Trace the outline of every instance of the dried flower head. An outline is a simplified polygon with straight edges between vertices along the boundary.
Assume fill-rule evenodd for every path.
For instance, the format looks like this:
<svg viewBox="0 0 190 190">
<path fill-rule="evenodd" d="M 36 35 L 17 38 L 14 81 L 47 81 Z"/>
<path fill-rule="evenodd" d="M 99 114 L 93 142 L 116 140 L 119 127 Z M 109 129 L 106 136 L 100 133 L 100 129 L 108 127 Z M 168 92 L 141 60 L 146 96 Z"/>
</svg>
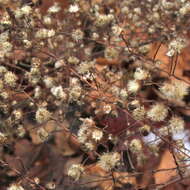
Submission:
<svg viewBox="0 0 190 190">
<path fill-rule="evenodd" d="M 119 93 L 119 97 L 123 100 L 126 100 L 128 96 L 128 93 L 126 89 L 121 89 Z"/>
<path fill-rule="evenodd" d="M 99 27 L 102 27 L 111 23 L 114 19 L 114 15 L 112 14 L 106 14 L 108 15 L 104 14 L 97 14 L 96 18 L 95 25 Z"/>
<path fill-rule="evenodd" d="M 136 92 L 140 89 L 140 85 L 138 81 L 134 80 L 129 80 L 127 86 L 128 91 L 131 93 L 138 93 Z"/>
<path fill-rule="evenodd" d="M 94 139 L 96 141 L 100 141 L 102 139 L 103 135 L 103 134 L 102 130 L 98 129 L 94 129 L 92 132 L 92 139 Z"/>
<path fill-rule="evenodd" d="M 83 39 L 84 35 L 83 31 L 81 29 L 77 29 L 73 31 L 71 35 L 73 39 L 77 42 L 78 42 L 78 41 Z"/>
<path fill-rule="evenodd" d="M 159 88 L 162 93 L 166 98 L 171 99 L 177 100 L 179 101 L 183 100 L 184 96 L 188 95 L 189 91 L 189 85 L 186 83 L 182 81 L 178 80 L 171 80 L 173 81 L 163 83 L 163 85 Z"/>
<path fill-rule="evenodd" d="M 84 167 L 80 164 L 73 164 L 68 170 L 68 176 L 72 178 L 76 181 L 78 181 L 82 174 L 83 172 L 84 174 Z"/>
<path fill-rule="evenodd" d="M 44 39 L 52 37 L 55 35 L 55 30 L 52 29 L 40 28 L 36 33 L 35 37 L 38 38 Z"/>
<path fill-rule="evenodd" d="M 180 15 L 184 16 L 185 15 L 189 13 L 190 13 L 190 3 L 188 2 L 186 3 L 181 7 L 179 11 Z"/>
<path fill-rule="evenodd" d="M 164 104 L 160 103 L 157 103 L 153 105 L 152 106 L 148 111 L 147 113 L 147 117 L 153 121 L 162 121 L 167 117 L 168 113 L 168 109 Z"/>
<path fill-rule="evenodd" d="M 2 76 L 7 72 L 7 68 L 3 66 L 0 66 L 0 76 Z"/>
<path fill-rule="evenodd" d="M 134 79 L 137 80 L 144 80 L 148 78 L 149 74 L 150 73 L 146 70 L 142 68 L 138 67 L 137 69 L 136 67 L 136 70 L 134 74 Z"/>
<path fill-rule="evenodd" d="M 66 100 L 67 96 L 67 95 L 64 91 L 62 86 L 58 86 L 56 87 L 52 87 L 51 89 L 51 93 L 58 99 Z"/>
<path fill-rule="evenodd" d="M 81 62 L 77 69 L 80 74 L 82 74 L 86 73 L 90 71 L 90 69 L 94 67 L 95 63 L 94 61 L 89 61 L 91 62 L 83 61 L 85 62 Z"/>
<path fill-rule="evenodd" d="M 70 5 L 69 10 L 70 13 L 75 13 L 79 11 L 79 6 L 76 4 L 72 4 L 74 5 Z"/>
<path fill-rule="evenodd" d="M 7 140 L 7 137 L 4 133 L 0 132 L 0 144 L 4 144 Z"/>
<path fill-rule="evenodd" d="M 172 133 L 175 134 L 183 131 L 184 129 L 185 124 L 184 120 L 180 117 L 176 116 L 173 116 L 169 121 L 169 127 Z"/>
<path fill-rule="evenodd" d="M 34 117 L 36 117 L 36 121 L 39 123 L 41 123 L 45 122 L 49 120 L 51 116 L 51 113 L 44 107 L 39 107 L 36 112 L 36 116 Z"/>
<path fill-rule="evenodd" d="M 8 188 L 7 190 L 24 190 L 24 189 L 21 185 L 15 184 L 11 184 Z"/>
<path fill-rule="evenodd" d="M 111 105 L 107 104 L 105 105 L 104 105 L 102 109 L 105 114 L 109 114 L 112 110 L 112 109 Z"/>
<path fill-rule="evenodd" d="M 111 170 L 119 164 L 121 157 L 120 159 L 120 154 L 117 152 L 108 152 L 110 153 L 105 153 L 99 157 L 99 163 L 98 161 L 99 166 L 106 170 L 106 171 L 110 171 Z"/>
<path fill-rule="evenodd" d="M 133 110 L 132 114 L 134 118 L 134 119 L 139 120 L 141 120 L 145 118 L 146 111 L 144 107 L 145 106 L 141 106 L 137 107 L 137 108 Z"/>
<path fill-rule="evenodd" d="M 109 60 L 116 59 L 118 58 L 119 54 L 119 52 L 117 48 L 113 47 L 107 47 L 105 50 L 104 54 L 105 58 Z"/>
<path fill-rule="evenodd" d="M 140 140 L 138 139 L 134 139 L 130 142 L 129 146 L 130 150 L 134 153 L 138 153 L 142 151 L 142 144 Z"/>
<path fill-rule="evenodd" d="M 55 13 L 59 12 L 61 9 L 61 8 L 57 2 L 56 2 L 52 5 L 54 6 L 52 6 L 48 9 L 48 13 L 51 13 L 49 14 L 53 13 L 52 14 Z"/>
<path fill-rule="evenodd" d="M 48 76 L 44 77 L 43 83 L 44 82 L 46 87 L 49 88 L 53 87 L 54 83 L 54 79 L 51 77 Z"/>
<path fill-rule="evenodd" d="M 85 142 L 84 145 L 84 150 L 88 152 L 90 151 L 94 151 L 96 147 L 94 142 L 90 141 L 89 142 Z"/>
<path fill-rule="evenodd" d="M 16 75 L 13 73 L 9 71 L 7 72 L 6 72 L 4 76 L 4 80 L 5 84 L 11 87 L 14 87 L 16 84 L 17 79 L 18 79 Z"/>
<path fill-rule="evenodd" d="M 81 86 L 74 86 L 70 89 L 69 94 L 69 100 L 72 101 L 76 101 L 80 98 L 82 91 L 82 90 Z"/>
<path fill-rule="evenodd" d="M 78 141 L 82 144 L 83 144 L 87 141 L 90 131 L 88 127 L 86 126 L 84 126 L 82 125 L 79 130 L 77 135 Z"/>
<path fill-rule="evenodd" d="M 168 47 L 168 51 L 166 55 L 170 57 L 171 57 L 176 53 L 181 53 L 182 49 L 183 49 L 187 46 L 186 45 L 187 40 L 183 38 L 179 37 L 177 38 L 176 38 L 169 43 Z"/>
</svg>

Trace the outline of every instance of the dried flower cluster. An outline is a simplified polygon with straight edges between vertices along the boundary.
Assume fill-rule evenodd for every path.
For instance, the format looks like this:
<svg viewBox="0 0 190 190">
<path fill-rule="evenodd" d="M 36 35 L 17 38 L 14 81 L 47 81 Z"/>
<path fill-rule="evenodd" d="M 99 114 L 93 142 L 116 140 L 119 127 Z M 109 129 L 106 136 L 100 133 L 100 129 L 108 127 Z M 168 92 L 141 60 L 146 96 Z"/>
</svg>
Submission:
<svg viewBox="0 0 190 190">
<path fill-rule="evenodd" d="M 159 157 L 161 143 L 178 144 L 174 136 L 185 132 L 190 103 L 189 98 L 189 84 L 174 76 L 173 72 L 163 75 L 161 60 L 156 60 L 156 55 L 151 59 L 149 55 L 154 45 L 159 44 L 165 46 L 167 50 L 164 56 L 170 61 L 177 60 L 189 43 L 188 37 L 189 33 L 188 29 L 190 22 L 190 3 L 186 0 L 177 1 L 157 0 L 138 0 L 102 1 L 70 0 L 64 9 L 60 3 L 55 2 L 44 11 L 41 10 L 40 3 L 36 1 L 27 2 L 19 0 L 13 3 L 15 8 L 7 5 L 6 1 L 0 1 L 0 5 L 3 9 L 0 16 L 1 21 L 0 26 L 0 114 L 1 121 L 0 134 L 0 144 L 4 145 L 7 143 L 11 145 L 23 138 L 35 140 L 36 136 L 41 139 L 40 143 L 45 143 L 51 141 L 52 146 L 56 146 L 57 132 L 64 131 L 70 134 L 68 141 L 73 137 L 77 142 L 78 149 L 77 154 L 84 157 L 83 161 L 71 165 L 67 172 L 62 172 L 76 182 L 80 180 L 85 172 L 85 168 L 88 163 L 98 164 L 109 175 L 114 171 L 122 172 L 125 166 L 127 171 L 135 170 L 140 172 L 145 161 L 155 156 Z M 24 190 L 23 186 L 12 183 L 7 190 Z M 177 149 L 174 145 L 171 152 L 184 152 L 184 145 Z M 55 131 L 46 127 L 53 120 L 56 124 Z M 55 183 L 51 181 L 46 185 L 48 189 L 55 188 Z M 152 136 L 157 136 L 151 143 L 146 140 Z M 174 62 L 169 62 L 172 71 Z M 130 167 L 126 162 L 132 162 Z M 33 125 L 32 130 L 28 124 Z M 72 142 L 67 146 L 72 147 Z"/>
</svg>

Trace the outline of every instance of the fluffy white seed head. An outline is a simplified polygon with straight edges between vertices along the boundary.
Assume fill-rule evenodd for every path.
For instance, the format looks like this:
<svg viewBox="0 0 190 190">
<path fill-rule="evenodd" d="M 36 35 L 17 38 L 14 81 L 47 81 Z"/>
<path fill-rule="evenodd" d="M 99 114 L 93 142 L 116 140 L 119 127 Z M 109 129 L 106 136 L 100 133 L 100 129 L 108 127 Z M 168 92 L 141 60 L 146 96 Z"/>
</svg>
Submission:
<svg viewBox="0 0 190 190">
<path fill-rule="evenodd" d="M 109 171 L 119 164 L 121 158 L 119 153 L 117 152 L 108 152 L 110 153 L 105 153 L 99 157 L 99 160 L 98 165 L 107 171 Z"/>
<path fill-rule="evenodd" d="M 94 139 L 96 141 L 100 141 L 101 140 L 103 136 L 103 132 L 102 131 L 98 129 L 94 129 L 92 133 L 92 139 Z"/>
<path fill-rule="evenodd" d="M 176 53 L 181 53 L 182 49 L 183 49 L 185 48 L 187 44 L 186 45 L 187 40 L 188 39 L 186 39 L 179 37 L 177 38 L 176 38 L 169 43 L 168 48 L 168 52 L 165 54 L 169 57 L 175 56 L 173 55 Z"/>
<path fill-rule="evenodd" d="M 140 83 L 139 85 L 138 81 L 134 80 L 130 80 L 129 82 L 128 80 L 127 88 L 130 93 L 137 93 L 137 92 L 140 88 Z"/>
<path fill-rule="evenodd" d="M 24 188 L 20 185 L 16 184 L 12 184 L 6 189 L 9 190 L 24 190 Z"/>
<path fill-rule="evenodd" d="M 185 124 L 184 120 L 180 117 L 176 116 L 173 116 L 169 121 L 169 126 L 172 133 L 175 134 L 183 131 L 184 129 Z"/>
<path fill-rule="evenodd" d="M 51 89 L 51 93 L 58 99 L 66 100 L 67 96 L 67 95 L 64 91 L 62 86 L 58 86 L 56 87 L 52 87 Z"/>
<path fill-rule="evenodd" d="M 138 67 L 135 72 L 134 74 L 134 78 L 137 80 L 143 80 L 147 79 L 149 75 L 148 71 L 145 70 L 145 69 Z"/>
<path fill-rule="evenodd" d="M 84 167 L 80 164 L 74 164 L 69 168 L 68 172 L 68 176 L 72 178 L 76 181 L 79 180 L 80 177 L 83 172 L 84 174 Z"/>
<path fill-rule="evenodd" d="M 44 78 L 43 82 L 44 82 L 46 87 L 49 88 L 53 87 L 54 83 L 54 79 L 51 77 L 48 76 Z"/>
<path fill-rule="evenodd" d="M 4 80 L 5 84 L 6 84 L 11 87 L 14 87 L 16 84 L 17 79 L 18 79 L 16 75 L 13 73 L 9 71 L 7 72 L 6 72 L 4 76 Z"/>
<path fill-rule="evenodd" d="M 160 122 L 158 121 L 163 121 L 167 116 L 168 115 L 168 111 L 167 107 L 163 104 L 162 103 L 158 103 L 154 105 L 153 105 L 147 113 L 147 117 L 153 121 Z"/>
<path fill-rule="evenodd" d="M 41 107 L 37 109 L 39 110 L 36 111 L 36 116 L 35 114 L 36 120 L 38 123 L 42 123 L 48 121 L 50 119 L 51 115 L 51 114 L 45 107 Z"/>
<path fill-rule="evenodd" d="M 145 115 L 146 111 L 144 107 L 145 106 L 141 106 L 137 107 L 137 108 L 133 110 L 132 114 L 134 118 L 134 119 L 139 120 L 141 120 L 145 118 Z"/>
<path fill-rule="evenodd" d="M 48 13 L 53 13 L 51 14 L 59 12 L 61 9 L 61 8 L 57 2 L 55 2 L 53 6 L 52 6 L 48 9 Z"/>
<path fill-rule="evenodd" d="M 70 5 L 69 10 L 70 13 L 75 13 L 79 11 L 79 6 L 76 4 L 72 4 L 74 5 Z"/>
<path fill-rule="evenodd" d="M 139 153 L 142 149 L 142 144 L 140 140 L 138 139 L 134 139 L 130 142 L 129 146 L 130 150 L 134 153 Z"/>
<path fill-rule="evenodd" d="M 169 99 L 172 99 L 180 101 L 183 100 L 184 96 L 186 96 L 189 92 L 189 85 L 186 83 L 182 81 L 178 80 L 171 80 L 173 81 L 163 83 L 163 84 L 159 89 L 164 96 Z"/>
</svg>

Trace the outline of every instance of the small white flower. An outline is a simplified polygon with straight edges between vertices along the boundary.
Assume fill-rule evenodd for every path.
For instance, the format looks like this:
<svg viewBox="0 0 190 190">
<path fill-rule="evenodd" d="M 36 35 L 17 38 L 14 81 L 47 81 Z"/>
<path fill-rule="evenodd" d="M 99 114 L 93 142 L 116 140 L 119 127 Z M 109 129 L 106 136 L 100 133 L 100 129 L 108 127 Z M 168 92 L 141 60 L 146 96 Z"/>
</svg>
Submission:
<svg viewBox="0 0 190 190">
<path fill-rule="evenodd" d="M 88 118 L 82 119 L 81 117 L 82 122 L 83 121 L 82 125 L 85 126 L 90 127 L 94 127 L 95 125 L 95 123 L 93 119 L 92 118 Z"/>
<path fill-rule="evenodd" d="M 99 157 L 99 160 L 98 165 L 104 169 L 108 171 L 109 171 L 119 164 L 121 157 L 119 153 L 117 152 L 108 152 L 110 153 L 105 153 Z"/>
<path fill-rule="evenodd" d="M 180 8 L 179 13 L 183 16 L 189 13 L 190 13 L 190 4 L 188 1 L 185 5 L 184 3 L 184 6 Z"/>
<path fill-rule="evenodd" d="M 121 34 L 122 30 L 122 28 L 117 25 L 116 25 L 112 26 L 111 30 L 112 28 L 112 33 L 117 36 L 119 36 Z"/>
<path fill-rule="evenodd" d="M 95 24 L 96 25 L 99 27 L 102 27 L 110 23 L 114 20 L 114 15 L 112 14 L 106 14 L 108 15 L 104 14 L 97 14 Z"/>
<path fill-rule="evenodd" d="M 79 11 L 79 6 L 76 4 L 72 4 L 74 5 L 70 5 L 69 10 L 70 13 L 75 13 Z"/>
<path fill-rule="evenodd" d="M 32 12 L 32 8 L 30 6 L 26 5 L 22 7 L 21 10 L 24 15 L 28 15 Z"/>
<path fill-rule="evenodd" d="M 0 76 L 3 76 L 7 71 L 6 67 L 2 66 L 0 66 Z"/>
<path fill-rule="evenodd" d="M 119 95 L 119 96 L 122 100 L 126 100 L 128 96 L 127 90 L 125 89 L 121 89 Z"/>
<path fill-rule="evenodd" d="M 62 59 L 60 60 L 59 60 L 55 62 L 55 68 L 57 69 L 63 67 L 65 64 L 64 60 Z"/>
<path fill-rule="evenodd" d="M 46 87 L 49 88 L 53 87 L 54 83 L 54 79 L 52 77 L 48 77 L 48 76 L 44 78 L 43 82 L 44 82 Z"/>
<path fill-rule="evenodd" d="M 45 122 L 49 120 L 51 116 L 51 114 L 46 108 L 42 107 L 38 108 L 38 110 L 36 111 L 36 115 L 35 118 L 36 116 L 36 120 L 38 123 L 42 123 Z"/>
<path fill-rule="evenodd" d="M 82 90 L 81 86 L 74 86 L 70 89 L 69 93 L 69 97 L 70 101 L 76 101 L 80 98 L 82 91 Z"/>
<path fill-rule="evenodd" d="M 161 103 L 156 103 L 156 104 L 151 107 L 151 108 L 147 113 L 147 117 L 153 121 L 162 121 L 166 118 L 168 114 L 168 110 L 166 106 L 165 106 Z"/>
<path fill-rule="evenodd" d="M 109 114 L 110 113 L 112 109 L 111 105 L 108 104 L 103 106 L 103 111 L 105 114 Z"/>
<path fill-rule="evenodd" d="M 85 142 L 84 145 L 87 150 L 87 151 L 91 151 L 95 150 L 96 147 L 94 143 L 89 141 L 90 142 Z"/>
<path fill-rule="evenodd" d="M 180 132 L 184 130 L 184 127 L 185 123 L 183 119 L 179 117 L 175 116 L 173 116 L 169 121 L 169 126 L 171 130 L 172 133 L 175 134 Z"/>
<path fill-rule="evenodd" d="M 96 141 L 100 141 L 101 140 L 103 136 L 103 132 L 101 130 L 97 129 L 96 129 L 94 130 L 93 130 L 92 134 L 92 138 Z"/>
<path fill-rule="evenodd" d="M 140 83 L 139 85 L 138 81 L 134 80 L 129 80 L 127 86 L 128 91 L 131 93 L 136 93 L 140 88 Z"/>
<path fill-rule="evenodd" d="M 58 87 L 53 87 L 51 88 L 51 92 L 57 99 L 61 99 L 65 100 L 67 97 L 67 95 L 64 91 L 62 86 L 56 86 Z"/>
<path fill-rule="evenodd" d="M 71 64 L 78 64 L 79 63 L 79 59 L 78 58 L 74 56 L 70 56 L 68 59 L 68 62 Z"/>
<path fill-rule="evenodd" d="M 53 37 L 55 34 L 55 30 L 51 29 L 51 30 L 43 28 L 42 28 L 38 30 L 35 35 L 36 38 L 42 38 L 43 39 Z"/>
<path fill-rule="evenodd" d="M 17 79 L 18 79 L 16 75 L 13 73 L 9 71 L 7 72 L 6 72 L 4 76 L 4 80 L 5 84 L 6 84 L 11 87 L 14 87 L 16 84 Z"/>
<path fill-rule="evenodd" d="M 83 61 L 85 62 L 81 62 L 77 69 L 80 74 L 83 74 L 89 72 L 92 67 L 93 69 L 94 64 L 95 65 L 94 61 L 89 61 L 91 62 Z"/>
<path fill-rule="evenodd" d="M 142 144 L 140 140 L 138 139 L 133 139 L 130 143 L 129 147 L 132 152 L 135 153 L 139 153 L 142 149 Z"/>
<path fill-rule="evenodd" d="M 136 69 L 136 70 L 134 74 L 134 78 L 137 80 L 143 80 L 147 79 L 149 74 L 148 71 L 147 71 L 144 69 L 139 67 L 137 68 Z"/>
<path fill-rule="evenodd" d="M 44 16 L 43 21 L 44 23 L 48 25 L 52 24 L 52 20 L 50 16 Z"/>
<path fill-rule="evenodd" d="M 16 184 L 12 184 L 6 189 L 9 190 L 24 190 L 24 188 L 20 185 Z"/>
<path fill-rule="evenodd" d="M 144 107 L 145 106 L 141 106 L 137 107 L 137 108 L 133 110 L 132 114 L 134 118 L 134 119 L 139 120 L 141 120 L 145 118 L 145 115 L 146 111 Z"/>
<path fill-rule="evenodd" d="M 57 2 L 55 2 L 53 6 L 52 6 L 48 9 L 48 13 L 56 13 L 60 11 L 61 9 L 61 8 Z"/>
<path fill-rule="evenodd" d="M 32 13 L 32 8 L 30 6 L 26 5 L 22 7 L 15 10 L 15 16 L 16 18 L 20 18 L 24 16 L 25 14 L 26 16 L 30 15 L 31 11 Z"/>
<path fill-rule="evenodd" d="M 7 138 L 7 137 L 4 133 L 0 132 L 0 143 L 2 144 L 6 142 Z"/>
<path fill-rule="evenodd" d="M 182 81 L 178 80 L 174 80 L 174 78 L 172 81 L 168 82 L 164 82 L 162 86 L 159 89 L 165 97 L 169 99 L 173 99 L 178 100 L 178 101 L 183 100 L 184 96 L 186 96 L 189 92 L 189 88 L 190 86 L 186 83 Z"/>
<path fill-rule="evenodd" d="M 181 53 L 182 49 L 184 49 L 186 47 L 187 43 L 186 44 L 187 40 L 187 39 L 179 37 L 175 39 L 170 42 L 168 46 L 168 52 L 165 54 L 170 57 L 171 57 L 176 53 Z"/>
<path fill-rule="evenodd" d="M 84 174 L 84 167 L 82 165 L 78 164 L 74 164 L 69 168 L 68 172 L 68 176 L 72 177 L 75 181 L 79 180 L 80 177 L 83 172 Z"/>
<path fill-rule="evenodd" d="M 77 29 L 73 31 L 71 35 L 74 40 L 77 41 L 82 40 L 84 36 L 84 34 L 82 30 L 81 29 Z"/>
<path fill-rule="evenodd" d="M 84 144 L 86 142 L 89 135 L 89 131 L 90 132 L 88 127 L 86 126 L 81 126 L 78 132 L 77 137 L 78 141 L 82 144 Z"/>
</svg>

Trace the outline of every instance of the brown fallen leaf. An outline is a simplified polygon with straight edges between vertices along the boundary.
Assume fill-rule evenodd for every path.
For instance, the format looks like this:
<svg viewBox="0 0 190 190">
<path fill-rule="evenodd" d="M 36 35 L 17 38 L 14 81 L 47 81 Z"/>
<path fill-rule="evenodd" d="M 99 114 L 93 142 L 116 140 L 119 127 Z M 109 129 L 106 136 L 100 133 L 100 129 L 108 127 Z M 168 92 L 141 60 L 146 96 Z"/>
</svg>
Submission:
<svg viewBox="0 0 190 190">
<path fill-rule="evenodd" d="M 130 176 L 130 174 L 126 172 L 115 172 L 111 173 L 106 171 L 96 164 L 94 164 L 92 165 L 86 166 L 85 173 L 82 177 L 82 180 L 84 184 L 86 184 L 87 187 L 98 187 L 102 190 L 112 190 L 117 187 L 121 187 L 126 184 L 130 184 L 133 186 L 137 186 L 136 179 L 134 176 Z"/>
<path fill-rule="evenodd" d="M 155 184 L 163 184 L 167 182 L 173 177 L 177 176 L 177 170 L 172 168 L 176 168 L 177 167 L 175 163 L 175 161 L 171 152 L 167 149 L 163 154 L 159 165 L 157 169 L 158 171 L 154 174 Z"/>
</svg>

